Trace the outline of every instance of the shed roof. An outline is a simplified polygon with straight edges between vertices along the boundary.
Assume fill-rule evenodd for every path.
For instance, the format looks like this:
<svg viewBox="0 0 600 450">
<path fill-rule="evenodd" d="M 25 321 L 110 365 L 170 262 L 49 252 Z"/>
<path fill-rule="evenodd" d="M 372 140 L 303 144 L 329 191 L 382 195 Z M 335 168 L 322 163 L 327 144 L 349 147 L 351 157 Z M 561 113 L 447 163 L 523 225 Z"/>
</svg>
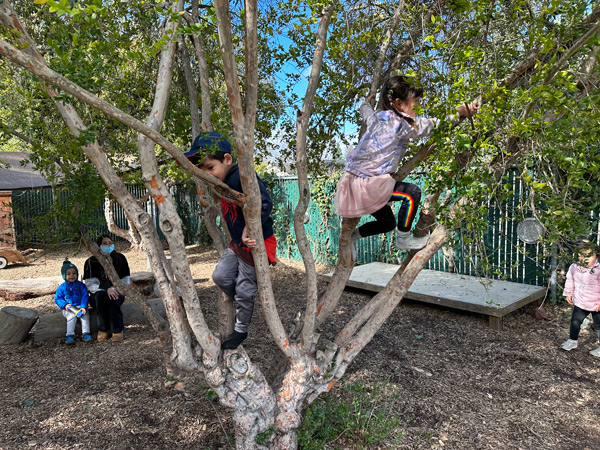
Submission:
<svg viewBox="0 0 600 450">
<path fill-rule="evenodd" d="M 47 180 L 44 179 L 38 170 L 34 169 L 33 165 L 28 161 L 30 153 L 26 152 L 0 152 L 0 191 L 5 191 L 36 188 L 50 186 Z M 21 161 L 27 161 L 26 165 L 21 165 Z M 5 167 L 6 163 L 10 167 Z"/>
</svg>

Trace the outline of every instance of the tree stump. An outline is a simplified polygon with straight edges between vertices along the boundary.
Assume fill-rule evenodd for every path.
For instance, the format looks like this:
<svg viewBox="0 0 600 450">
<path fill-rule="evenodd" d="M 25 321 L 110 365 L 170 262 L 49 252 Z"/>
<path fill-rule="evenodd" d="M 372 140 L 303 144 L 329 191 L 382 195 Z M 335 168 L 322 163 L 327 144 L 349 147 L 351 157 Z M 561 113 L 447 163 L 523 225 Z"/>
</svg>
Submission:
<svg viewBox="0 0 600 450">
<path fill-rule="evenodd" d="M 146 296 L 150 295 L 153 291 L 153 287 L 155 283 L 155 275 L 151 272 L 136 272 L 130 275 L 130 279 L 132 287 L 133 287 L 141 293 Z"/>
<path fill-rule="evenodd" d="M 0 345 L 15 344 L 23 342 L 38 319 L 39 315 L 36 311 L 31 309 L 12 306 L 8 306 L 0 310 Z"/>
<path fill-rule="evenodd" d="M 59 285 L 64 281 L 61 276 L 54 276 L 56 277 L 33 278 L 25 278 L 21 280 L 12 280 L 0 281 L 0 297 L 4 298 L 7 301 L 18 301 L 30 298 L 39 297 L 55 293 Z"/>
</svg>

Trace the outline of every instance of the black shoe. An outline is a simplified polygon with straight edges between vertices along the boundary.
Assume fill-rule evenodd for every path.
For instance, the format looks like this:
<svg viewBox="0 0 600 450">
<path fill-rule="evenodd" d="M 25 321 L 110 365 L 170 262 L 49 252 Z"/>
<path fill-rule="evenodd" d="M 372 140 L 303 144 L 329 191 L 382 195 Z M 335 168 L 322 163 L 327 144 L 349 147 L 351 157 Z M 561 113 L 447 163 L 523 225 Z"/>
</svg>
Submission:
<svg viewBox="0 0 600 450">
<path fill-rule="evenodd" d="M 247 332 L 243 333 L 238 332 L 234 330 L 225 341 L 223 341 L 221 345 L 221 349 L 225 350 L 227 349 L 231 350 L 235 349 L 247 338 L 248 334 Z"/>
</svg>

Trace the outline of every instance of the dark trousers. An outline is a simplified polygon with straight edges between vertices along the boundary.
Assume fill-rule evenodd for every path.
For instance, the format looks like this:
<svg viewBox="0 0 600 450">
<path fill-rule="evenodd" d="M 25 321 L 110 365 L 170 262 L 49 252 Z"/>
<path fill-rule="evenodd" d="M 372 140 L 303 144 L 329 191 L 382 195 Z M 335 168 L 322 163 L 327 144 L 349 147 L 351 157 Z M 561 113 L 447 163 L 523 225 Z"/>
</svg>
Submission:
<svg viewBox="0 0 600 450">
<path fill-rule="evenodd" d="M 570 326 L 570 339 L 577 340 L 579 335 L 581 324 L 588 314 L 592 315 L 593 322 L 592 326 L 594 330 L 598 335 L 599 340 L 600 338 L 600 312 L 593 311 L 589 311 L 582 309 L 577 306 L 574 306 L 573 309 Z"/>
<path fill-rule="evenodd" d="M 391 206 L 386 205 L 371 215 L 377 220 L 366 223 L 358 228 L 360 235 L 364 237 L 390 232 L 397 227 L 401 231 L 405 232 L 410 230 L 418 209 L 421 197 L 421 191 L 418 186 L 410 183 L 400 182 L 396 182 L 390 201 L 398 201 L 402 202 L 398 215 L 397 223 Z"/>
<path fill-rule="evenodd" d="M 124 328 L 123 318 L 123 314 L 121 310 L 121 306 L 125 299 L 121 294 L 116 301 L 109 298 L 107 291 L 101 290 L 91 295 L 90 299 L 90 303 L 97 313 L 97 322 L 99 331 L 117 333 L 122 332 Z"/>
</svg>

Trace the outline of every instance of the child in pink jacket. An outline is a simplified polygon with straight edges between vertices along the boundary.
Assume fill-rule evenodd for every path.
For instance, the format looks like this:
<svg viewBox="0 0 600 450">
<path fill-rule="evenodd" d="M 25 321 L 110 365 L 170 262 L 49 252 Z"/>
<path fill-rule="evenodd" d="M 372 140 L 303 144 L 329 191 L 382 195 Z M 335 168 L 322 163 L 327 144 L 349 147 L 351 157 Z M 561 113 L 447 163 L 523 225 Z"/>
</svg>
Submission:
<svg viewBox="0 0 600 450">
<path fill-rule="evenodd" d="M 594 243 L 583 243 L 578 250 L 578 262 L 571 265 L 568 271 L 563 294 L 569 304 L 573 305 L 573 311 L 570 326 L 570 336 L 562 345 L 562 349 L 569 351 L 577 348 L 578 344 L 577 340 L 579 335 L 581 324 L 588 314 L 592 314 L 593 328 L 598 334 L 599 341 L 600 338 L 600 264 L 597 260 L 598 248 Z M 600 346 L 590 352 L 593 356 L 600 357 Z"/>
</svg>

